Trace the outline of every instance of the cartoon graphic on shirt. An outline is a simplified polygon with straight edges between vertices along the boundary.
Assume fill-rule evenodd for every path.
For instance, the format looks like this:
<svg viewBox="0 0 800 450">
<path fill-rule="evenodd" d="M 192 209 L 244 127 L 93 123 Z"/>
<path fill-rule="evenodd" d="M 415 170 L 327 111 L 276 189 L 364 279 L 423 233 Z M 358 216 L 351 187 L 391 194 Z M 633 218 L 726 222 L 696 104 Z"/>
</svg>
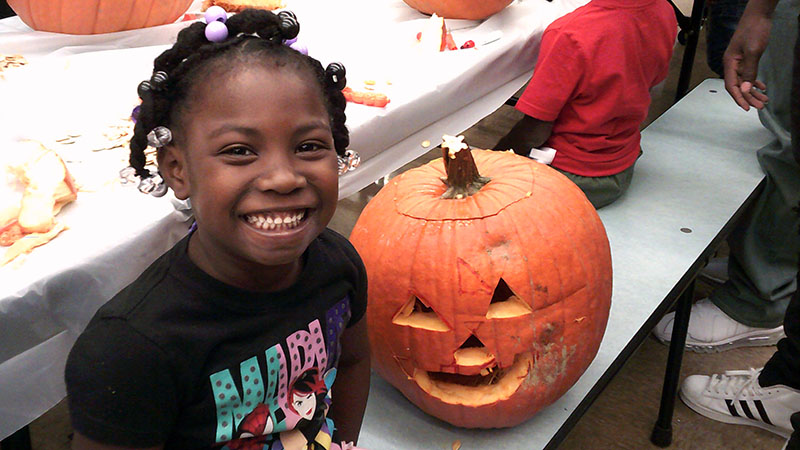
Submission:
<svg viewBox="0 0 800 450">
<path fill-rule="evenodd" d="M 223 450 L 306 450 L 339 448 L 337 444 L 331 444 L 334 423 L 326 417 L 331 403 L 331 388 L 334 382 L 340 349 L 339 339 L 350 317 L 349 298 L 346 297 L 327 311 L 325 333 L 319 319 L 311 321 L 308 326 L 289 335 L 283 343 L 276 344 L 266 350 L 261 360 L 257 355 L 239 363 L 240 383 L 235 382 L 229 368 L 209 376 L 216 406 L 217 418 L 216 440 Z"/>
</svg>

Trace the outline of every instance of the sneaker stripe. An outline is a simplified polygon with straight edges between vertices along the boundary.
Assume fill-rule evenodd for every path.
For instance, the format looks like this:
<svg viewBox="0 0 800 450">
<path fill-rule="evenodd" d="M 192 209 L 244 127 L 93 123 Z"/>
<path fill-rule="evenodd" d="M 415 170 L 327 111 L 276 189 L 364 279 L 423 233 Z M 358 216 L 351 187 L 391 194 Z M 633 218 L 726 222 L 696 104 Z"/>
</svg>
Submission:
<svg viewBox="0 0 800 450">
<path fill-rule="evenodd" d="M 740 417 L 740 415 L 737 411 L 734 405 L 732 400 L 728 399 L 725 399 L 725 402 L 728 408 L 731 415 L 735 417 Z"/>
<path fill-rule="evenodd" d="M 747 417 L 748 418 L 752 420 L 756 420 L 745 400 L 740 400 L 739 403 L 740 404 L 743 411 Z"/>
<path fill-rule="evenodd" d="M 761 417 L 762 421 L 770 425 L 773 425 L 769 418 L 761 400 L 754 400 L 754 403 Z"/>
</svg>

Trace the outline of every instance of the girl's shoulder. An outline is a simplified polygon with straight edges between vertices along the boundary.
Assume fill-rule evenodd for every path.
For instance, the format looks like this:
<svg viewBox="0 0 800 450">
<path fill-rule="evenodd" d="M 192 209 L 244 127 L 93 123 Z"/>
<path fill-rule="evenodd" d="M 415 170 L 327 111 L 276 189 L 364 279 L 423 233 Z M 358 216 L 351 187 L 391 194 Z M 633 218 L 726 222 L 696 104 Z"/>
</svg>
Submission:
<svg viewBox="0 0 800 450">
<path fill-rule="evenodd" d="M 362 265 L 361 259 L 353 245 L 347 238 L 335 231 L 327 227 L 320 235 L 317 240 L 318 243 L 322 250 L 332 256 L 340 255 L 338 257 L 344 257 L 357 264 Z"/>
</svg>

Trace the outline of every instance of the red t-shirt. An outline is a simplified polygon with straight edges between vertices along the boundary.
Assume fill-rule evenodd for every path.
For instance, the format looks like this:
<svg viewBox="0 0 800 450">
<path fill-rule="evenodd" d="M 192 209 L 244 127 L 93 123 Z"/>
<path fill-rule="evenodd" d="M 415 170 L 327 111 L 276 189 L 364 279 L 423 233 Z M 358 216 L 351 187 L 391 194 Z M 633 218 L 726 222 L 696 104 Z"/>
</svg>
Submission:
<svg viewBox="0 0 800 450">
<path fill-rule="evenodd" d="M 554 21 L 544 32 L 535 71 L 516 108 L 526 114 L 540 120 L 554 122 L 552 133 L 545 145 L 558 150 L 551 166 L 583 176 L 605 176 L 619 173 L 634 164 L 640 152 L 640 125 L 647 115 L 650 102 L 649 89 L 666 78 L 677 31 L 677 22 L 673 9 L 666 0 L 595 0 Z"/>
</svg>

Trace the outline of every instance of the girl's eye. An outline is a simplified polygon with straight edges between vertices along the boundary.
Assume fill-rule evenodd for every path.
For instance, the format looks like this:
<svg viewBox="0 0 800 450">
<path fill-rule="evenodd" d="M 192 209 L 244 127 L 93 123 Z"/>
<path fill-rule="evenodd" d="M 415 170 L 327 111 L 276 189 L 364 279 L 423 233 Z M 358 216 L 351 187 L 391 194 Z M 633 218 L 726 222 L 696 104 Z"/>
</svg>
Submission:
<svg viewBox="0 0 800 450">
<path fill-rule="evenodd" d="M 297 152 L 309 152 L 328 149 L 320 143 L 310 142 L 305 143 L 301 144 L 297 147 Z"/>
<path fill-rule="evenodd" d="M 249 148 L 241 146 L 235 146 L 224 149 L 222 152 L 223 154 L 235 156 L 248 156 L 254 154 Z"/>
</svg>

